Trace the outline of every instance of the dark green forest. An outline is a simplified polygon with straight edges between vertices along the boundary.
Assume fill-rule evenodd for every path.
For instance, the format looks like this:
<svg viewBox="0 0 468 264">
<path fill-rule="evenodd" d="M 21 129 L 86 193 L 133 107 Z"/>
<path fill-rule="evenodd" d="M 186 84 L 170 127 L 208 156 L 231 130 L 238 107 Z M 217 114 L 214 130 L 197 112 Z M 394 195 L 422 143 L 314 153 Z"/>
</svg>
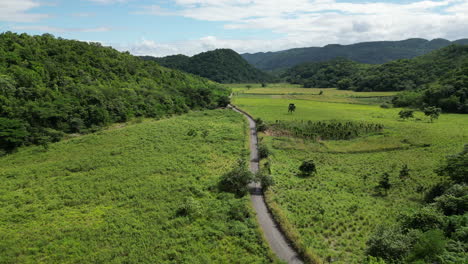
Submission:
<svg viewBox="0 0 468 264">
<path fill-rule="evenodd" d="M 365 42 L 348 45 L 331 44 L 323 47 L 318 47 L 298 48 L 275 52 L 258 53 L 250 54 L 242 54 L 242 57 L 257 68 L 268 71 L 274 71 L 282 69 L 290 68 L 303 63 L 320 62 L 332 60 L 336 58 L 341 57 L 357 62 L 371 64 L 381 64 L 400 59 L 408 59 L 423 55 L 435 50 L 454 44 L 468 45 L 468 39 L 462 39 L 451 42 L 445 39 L 435 39 L 430 41 L 425 39 L 414 38 L 400 41 L 385 41 Z"/>
<path fill-rule="evenodd" d="M 308 63 L 301 64 L 287 70 L 281 77 L 288 82 L 294 84 L 299 84 L 306 88 L 322 88 L 337 87 L 339 81 L 345 78 L 349 78 L 370 67 L 370 65 L 358 63 L 344 58 L 337 58 L 326 62 Z"/>
<path fill-rule="evenodd" d="M 265 73 L 260 70 L 255 68 L 242 58 L 239 54 L 232 50 L 228 49 L 219 49 L 212 51 L 204 52 L 194 56 L 190 57 L 183 55 L 176 55 L 158 58 L 147 56 L 142 57 L 143 59 L 156 61 L 163 66 L 180 70 L 207 78 L 220 83 L 251 83 L 268 82 L 272 81 L 272 76 Z"/>
<path fill-rule="evenodd" d="M 286 80 L 293 83 L 301 84 L 305 87 L 315 87 L 319 88 L 334 87 L 344 90 L 365 91 L 402 91 L 393 100 L 394 106 L 420 108 L 428 106 L 438 106 L 445 112 L 468 113 L 468 45 L 452 45 L 412 59 L 402 59 L 379 65 L 361 64 L 344 59 L 337 59 L 327 62 L 302 64 L 288 70 L 282 77 Z"/>
<path fill-rule="evenodd" d="M 122 53 L 110 48 L 102 46 L 98 43 L 89 43 L 56 38 L 48 33 L 38 37 L 8 32 L 0 35 L 0 151 L 10 151 L 21 145 L 40 144 L 47 146 L 48 142 L 58 141 L 66 133 L 85 133 L 94 131 L 105 125 L 115 122 L 123 122 L 135 117 L 161 118 L 170 115 L 184 113 L 191 109 L 214 108 L 228 104 L 229 91 L 206 79 L 162 67 L 151 61 L 145 61 L 128 53 Z"/>
</svg>

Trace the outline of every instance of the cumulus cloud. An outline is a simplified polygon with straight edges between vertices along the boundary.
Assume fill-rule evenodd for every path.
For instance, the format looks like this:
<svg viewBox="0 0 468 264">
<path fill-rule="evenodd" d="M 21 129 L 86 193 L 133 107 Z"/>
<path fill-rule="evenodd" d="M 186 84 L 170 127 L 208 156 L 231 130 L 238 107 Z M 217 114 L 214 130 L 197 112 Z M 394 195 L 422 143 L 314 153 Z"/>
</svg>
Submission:
<svg viewBox="0 0 468 264">
<path fill-rule="evenodd" d="M 92 32 L 106 32 L 111 30 L 111 28 L 105 27 L 85 28 L 65 28 L 46 26 L 38 25 L 34 25 L 36 26 L 13 26 L 13 29 L 18 30 L 30 30 L 44 32 L 60 33 L 71 32 L 83 32 L 87 33 Z"/>
<path fill-rule="evenodd" d="M 40 6 L 40 4 L 38 1 L 30 0 L 0 0 L 0 21 L 15 22 L 34 22 L 48 17 L 48 14 L 40 14 L 30 13 L 29 11 Z"/>
<path fill-rule="evenodd" d="M 219 39 L 214 37 L 209 37 L 177 43 L 158 43 L 146 40 L 128 46 L 130 51 L 140 54 L 164 55 L 177 53 L 190 54 L 215 48 L 227 47 L 232 48 L 239 52 L 265 51 L 307 46 L 320 46 L 331 43 L 347 44 L 364 41 L 381 40 L 398 40 L 415 37 L 419 37 L 431 39 L 441 37 L 452 39 L 468 37 L 468 0 L 446 0 L 442 1 L 430 0 L 399 3 L 377 2 L 365 2 L 359 3 L 348 0 L 340 2 L 333 0 L 185 0 L 173 0 L 178 9 L 177 13 L 166 14 L 159 6 L 145 7 L 148 13 L 158 15 L 176 15 L 203 21 L 215 21 L 224 23 L 224 28 L 228 30 L 263 29 L 283 36 L 269 41 L 256 39 L 236 40 Z"/>
</svg>

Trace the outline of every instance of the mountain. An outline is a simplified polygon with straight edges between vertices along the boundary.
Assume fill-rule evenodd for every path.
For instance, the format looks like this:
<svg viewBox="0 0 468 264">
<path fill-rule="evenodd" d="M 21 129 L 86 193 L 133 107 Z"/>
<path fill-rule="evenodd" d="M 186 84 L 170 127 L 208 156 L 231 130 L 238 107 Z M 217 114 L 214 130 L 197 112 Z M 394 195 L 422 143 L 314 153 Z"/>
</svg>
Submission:
<svg viewBox="0 0 468 264">
<path fill-rule="evenodd" d="M 305 88 L 324 88 L 337 87 L 340 80 L 354 76 L 359 72 L 371 67 L 371 65 L 358 63 L 344 58 L 336 58 L 329 61 L 321 62 L 306 63 L 300 64 L 289 69 L 284 72 L 281 77 L 286 81 L 293 84 L 301 84 Z"/>
<path fill-rule="evenodd" d="M 411 59 L 403 59 L 372 67 L 353 75 L 349 78 L 345 78 L 338 82 L 338 88 L 343 89 L 350 89 L 358 91 L 405 91 L 397 96 L 394 101 L 395 106 L 405 106 L 422 107 L 427 105 L 440 107 L 443 111 L 451 112 L 468 113 L 468 45 L 458 45 L 454 44 L 439 50 L 434 51 L 428 54 Z"/>
<path fill-rule="evenodd" d="M 205 52 L 199 54 L 192 57 L 188 57 L 183 55 L 179 55 L 169 56 L 161 58 L 157 58 L 146 56 L 140 57 L 145 60 L 152 60 L 157 62 L 163 66 L 180 70 L 204 77 L 220 83 L 237 83 L 260 82 L 266 82 L 271 81 L 272 77 L 262 71 L 255 68 L 234 51 L 229 49 L 217 49 L 217 50 Z"/>
<path fill-rule="evenodd" d="M 49 34 L 38 36 L 20 35 L 9 32 L 0 34 L 0 156 L 3 149 L 8 151 L 22 145 L 33 144 L 42 144 L 46 146 L 49 141 L 57 141 L 66 133 L 84 133 L 94 131 L 100 127 L 115 122 L 125 121 L 133 117 L 146 117 L 159 118 L 174 114 L 183 113 L 191 109 L 214 108 L 224 105 L 228 102 L 229 91 L 207 79 L 162 67 L 154 62 L 142 60 L 127 53 L 122 53 L 96 43 L 89 43 L 56 38 Z"/>
<path fill-rule="evenodd" d="M 263 70 L 270 71 L 289 68 L 302 63 L 327 61 L 339 57 L 346 58 L 361 63 L 376 64 L 380 64 L 399 59 L 410 58 L 426 54 L 434 50 L 439 49 L 454 44 L 468 44 L 468 39 L 463 39 L 452 42 L 445 39 L 435 39 L 430 41 L 423 39 L 415 38 L 401 41 L 388 41 L 366 42 L 349 45 L 343 45 L 333 44 L 322 47 L 299 48 L 275 52 L 259 53 L 249 54 L 251 53 L 242 54 L 243 58 L 256 67 Z"/>
</svg>

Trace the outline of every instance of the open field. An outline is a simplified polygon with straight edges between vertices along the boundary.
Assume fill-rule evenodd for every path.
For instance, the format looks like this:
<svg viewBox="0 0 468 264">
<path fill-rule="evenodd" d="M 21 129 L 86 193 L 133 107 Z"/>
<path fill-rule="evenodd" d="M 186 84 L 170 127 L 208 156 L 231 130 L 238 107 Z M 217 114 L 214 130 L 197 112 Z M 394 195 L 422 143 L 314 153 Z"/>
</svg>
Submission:
<svg viewBox="0 0 468 264">
<path fill-rule="evenodd" d="M 235 85 L 225 85 L 232 89 L 235 96 L 239 98 L 245 97 L 250 98 L 265 98 L 280 99 L 305 100 L 309 100 L 327 102 L 331 102 L 357 104 L 376 104 L 389 102 L 396 92 L 356 92 L 348 90 L 339 90 L 335 88 L 302 88 L 298 85 L 288 84 L 268 84 L 268 87 L 263 88 L 258 84 L 239 84 Z M 247 89 L 247 85 L 252 87 Z"/>
<path fill-rule="evenodd" d="M 374 96 L 374 93 L 358 93 L 326 89 L 309 89 L 312 93 L 323 90 L 325 95 L 330 93 L 330 99 L 323 100 L 316 96 L 307 95 L 309 90 L 290 88 L 268 87 L 252 89 L 233 97 L 233 103 L 255 117 L 261 118 L 272 125 L 278 120 L 302 120 L 323 121 L 327 120 L 350 121 L 362 121 L 384 125 L 384 131 L 348 140 L 325 140 L 313 141 L 284 136 L 273 136 L 270 131 L 262 135 L 262 142 L 271 149 L 270 159 L 272 174 L 277 184 L 266 193 L 268 201 L 283 225 L 287 226 L 288 232 L 299 234 L 296 239 L 302 247 L 317 254 L 324 260 L 332 260 L 338 263 L 360 263 L 365 255 L 366 241 L 378 225 L 395 223 L 399 214 L 419 207 L 425 191 L 441 180 L 434 172 L 446 155 L 458 153 L 468 141 L 468 116 L 457 114 L 443 114 L 433 124 L 419 111 L 415 115 L 418 119 L 403 121 L 398 119 L 398 113 L 401 109 L 384 109 L 371 102 L 349 102 L 354 99 L 345 93 L 357 97 Z M 313 159 L 317 166 L 318 174 L 308 179 L 297 176 L 299 164 L 306 159 Z M 386 195 L 379 194 L 375 189 L 383 173 L 389 173 L 392 186 Z M 400 171 L 405 164 L 410 168 L 410 176 L 404 180 L 399 177 Z M 294 114 L 287 113 L 289 103 L 294 103 L 297 108 Z M 298 93 L 300 97 L 289 97 L 294 93 Z M 376 97 L 386 95 L 375 93 Z"/>
<path fill-rule="evenodd" d="M 74 138 L 50 145 L 47 152 L 40 146 L 21 148 L 17 153 L 0 158 L 0 263 L 271 263 L 270 253 L 261 237 L 247 197 L 238 199 L 231 194 L 221 193 L 216 188 L 220 176 L 227 171 L 238 158 L 246 156 L 246 122 L 241 115 L 229 110 L 214 110 L 193 113 L 161 121 L 145 120 L 141 123 L 129 124 L 93 134 Z M 192 129 L 196 136 L 186 134 Z"/>
</svg>

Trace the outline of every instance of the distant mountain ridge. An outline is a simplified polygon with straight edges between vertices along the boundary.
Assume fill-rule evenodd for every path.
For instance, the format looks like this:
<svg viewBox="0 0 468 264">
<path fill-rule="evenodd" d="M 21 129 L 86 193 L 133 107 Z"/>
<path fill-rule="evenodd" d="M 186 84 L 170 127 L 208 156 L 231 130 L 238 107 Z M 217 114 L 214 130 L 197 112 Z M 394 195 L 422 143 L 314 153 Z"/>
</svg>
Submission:
<svg viewBox="0 0 468 264">
<path fill-rule="evenodd" d="M 289 68 L 302 63 L 311 62 L 319 62 L 331 60 L 340 57 L 362 63 L 375 64 L 380 64 L 399 59 L 407 59 L 426 54 L 432 51 L 454 44 L 468 45 L 468 39 L 462 39 L 454 41 L 439 38 L 437 39 L 429 40 L 418 38 L 414 38 L 400 41 L 387 41 L 365 42 L 348 45 L 331 44 L 321 47 L 298 48 L 275 52 L 246 53 L 241 55 L 244 59 L 257 68 L 262 70 L 269 71 Z"/>
<path fill-rule="evenodd" d="M 161 66 L 176 69 L 204 77 L 220 83 L 237 83 L 260 82 L 265 82 L 270 81 L 272 77 L 251 65 L 237 53 L 230 49 L 219 49 L 211 51 L 205 52 L 190 57 L 183 55 L 176 55 L 159 58 L 148 56 L 142 56 L 141 58 L 145 60 L 157 61 Z"/>
</svg>

